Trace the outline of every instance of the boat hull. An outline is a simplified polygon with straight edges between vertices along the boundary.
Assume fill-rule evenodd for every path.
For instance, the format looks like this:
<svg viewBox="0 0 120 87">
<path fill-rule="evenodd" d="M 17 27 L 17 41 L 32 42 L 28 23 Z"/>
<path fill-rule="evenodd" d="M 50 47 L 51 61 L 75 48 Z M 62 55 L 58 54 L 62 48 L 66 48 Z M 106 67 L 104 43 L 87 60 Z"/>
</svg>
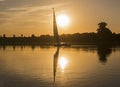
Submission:
<svg viewBox="0 0 120 87">
<path fill-rule="evenodd" d="M 54 46 L 59 47 L 63 46 L 68 47 L 72 46 L 70 45 L 72 44 L 54 44 Z"/>
</svg>

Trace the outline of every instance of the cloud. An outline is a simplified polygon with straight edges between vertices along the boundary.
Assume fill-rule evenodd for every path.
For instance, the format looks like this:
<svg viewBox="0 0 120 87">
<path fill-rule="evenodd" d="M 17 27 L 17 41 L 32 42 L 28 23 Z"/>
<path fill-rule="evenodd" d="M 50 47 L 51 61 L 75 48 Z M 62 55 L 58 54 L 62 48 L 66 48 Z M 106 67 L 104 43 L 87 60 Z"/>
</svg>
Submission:
<svg viewBox="0 0 120 87">
<path fill-rule="evenodd" d="M 12 11 L 22 11 L 31 12 L 39 10 L 51 10 L 53 7 L 56 8 L 60 7 L 65 5 L 67 3 L 61 3 L 57 4 L 53 4 L 49 5 L 37 6 L 30 6 L 20 7 L 10 8 L 7 10 Z"/>
<path fill-rule="evenodd" d="M 0 2 L 2 1 L 6 1 L 4 0 L 0 0 Z"/>
<path fill-rule="evenodd" d="M 65 5 L 67 3 L 60 3 L 58 4 L 54 4 L 39 6 L 29 6 L 17 7 L 13 7 L 8 9 L 4 12 L 0 12 L 0 16 L 4 19 L 6 20 L 6 18 L 10 20 L 8 21 L 2 21 L 5 22 L 9 22 L 14 20 L 18 20 L 18 21 L 22 19 L 23 21 L 30 20 L 29 18 L 33 19 L 33 20 L 37 18 L 40 18 L 44 20 L 41 20 L 41 21 L 45 20 L 43 18 L 43 16 L 50 15 L 51 14 L 50 11 L 52 12 L 52 8 L 54 7 L 57 8 Z"/>
<path fill-rule="evenodd" d="M 44 26 L 45 24 L 44 28 L 48 26 L 45 25 L 52 25 L 51 22 L 52 24 L 52 9 L 53 7 L 56 8 L 56 13 L 58 8 L 59 9 L 62 8 L 68 4 L 67 2 L 63 2 L 56 0 L 58 2 L 51 3 L 51 0 L 50 1 L 46 0 L 39 0 L 40 3 L 39 3 L 35 1 L 32 3 L 33 0 L 19 0 L 21 1 L 15 0 L 5 0 L 5 1 L 0 3 L 0 18 L 1 16 L 0 21 L 0 32 L 11 31 L 9 30 L 13 31 L 17 31 L 17 29 L 20 29 L 22 31 L 29 29 L 33 29 L 42 28 L 43 24 Z"/>
</svg>

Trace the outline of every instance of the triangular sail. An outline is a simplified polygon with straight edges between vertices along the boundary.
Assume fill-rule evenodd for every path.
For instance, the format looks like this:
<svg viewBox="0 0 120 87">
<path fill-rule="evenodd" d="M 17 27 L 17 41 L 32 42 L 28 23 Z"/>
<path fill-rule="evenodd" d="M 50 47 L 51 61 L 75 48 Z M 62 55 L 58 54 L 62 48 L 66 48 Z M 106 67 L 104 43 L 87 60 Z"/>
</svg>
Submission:
<svg viewBox="0 0 120 87">
<path fill-rule="evenodd" d="M 54 35 L 55 43 L 59 44 L 60 43 L 59 38 L 57 26 L 56 18 L 54 8 L 53 9 L 53 31 Z"/>
</svg>

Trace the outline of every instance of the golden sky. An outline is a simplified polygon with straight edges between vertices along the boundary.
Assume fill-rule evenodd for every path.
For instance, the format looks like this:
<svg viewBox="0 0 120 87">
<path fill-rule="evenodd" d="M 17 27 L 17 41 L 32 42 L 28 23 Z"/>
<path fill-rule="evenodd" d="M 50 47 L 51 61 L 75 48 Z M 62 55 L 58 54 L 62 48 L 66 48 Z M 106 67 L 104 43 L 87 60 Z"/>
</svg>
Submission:
<svg viewBox="0 0 120 87">
<path fill-rule="evenodd" d="M 52 35 L 53 34 L 52 21 L 52 8 L 54 7 L 56 11 L 56 16 L 63 14 L 67 15 L 70 19 L 70 24 L 66 27 L 62 27 L 58 26 L 59 32 L 60 34 L 64 33 L 66 34 L 71 33 L 75 33 L 80 32 L 78 33 L 89 32 L 96 32 L 97 27 L 98 28 L 97 24 L 102 21 L 104 21 L 108 23 L 108 27 L 114 32 L 119 33 L 120 31 L 120 0 L 0 0 L 0 35 L 5 34 L 8 36 L 15 34 L 18 36 L 19 36 L 22 34 L 26 35 L 24 36 L 29 36 L 32 34 L 34 34 L 38 36 L 42 34 L 48 34 Z"/>
</svg>

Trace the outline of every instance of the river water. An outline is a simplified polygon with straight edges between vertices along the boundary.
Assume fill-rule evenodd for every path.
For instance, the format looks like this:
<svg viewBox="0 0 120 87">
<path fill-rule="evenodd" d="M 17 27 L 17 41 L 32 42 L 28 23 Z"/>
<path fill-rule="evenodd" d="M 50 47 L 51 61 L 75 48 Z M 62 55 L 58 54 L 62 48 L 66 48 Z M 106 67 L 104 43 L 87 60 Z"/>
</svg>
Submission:
<svg viewBox="0 0 120 87">
<path fill-rule="evenodd" d="M 56 48 L 58 47 L 48 46 L 1 46 L 0 49 L 0 87 L 120 87 L 120 47 L 101 47 L 86 45 L 77 45 L 79 46 L 64 47 Z"/>
</svg>

